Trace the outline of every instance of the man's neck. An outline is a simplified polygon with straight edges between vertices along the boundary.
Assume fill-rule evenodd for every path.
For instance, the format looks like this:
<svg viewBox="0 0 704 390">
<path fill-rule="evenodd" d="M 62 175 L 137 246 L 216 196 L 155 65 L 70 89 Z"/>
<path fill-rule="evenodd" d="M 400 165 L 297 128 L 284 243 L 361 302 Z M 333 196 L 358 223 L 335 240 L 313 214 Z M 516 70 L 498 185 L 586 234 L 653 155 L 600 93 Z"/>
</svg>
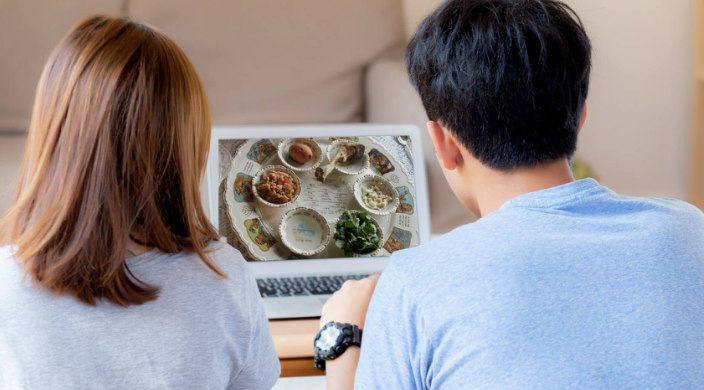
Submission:
<svg viewBox="0 0 704 390">
<path fill-rule="evenodd" d="M 500 171 L 482 166 L 476 176 L 474 194 L 481 217 L 499 209 L 504 203 L 513 198 L 523 194 L 553 187 L 575 181 L 567 159 L 560 159 L 553 162 L 529 168 L 521 168 L 510 171 Z"/>
</svg>

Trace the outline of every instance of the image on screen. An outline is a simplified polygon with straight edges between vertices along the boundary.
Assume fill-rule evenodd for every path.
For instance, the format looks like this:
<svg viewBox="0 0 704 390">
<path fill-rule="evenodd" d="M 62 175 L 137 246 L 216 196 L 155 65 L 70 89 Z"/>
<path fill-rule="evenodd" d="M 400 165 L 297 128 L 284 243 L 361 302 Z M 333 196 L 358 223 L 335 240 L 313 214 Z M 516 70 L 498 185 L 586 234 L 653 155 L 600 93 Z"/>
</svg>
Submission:
<svg viewBox="0 0 704 390">
<path fill-rule="evenodd" d="M 388 256 L 395 251 L 417 245 L 419 241 L 411 138 L 407 136 L 352 136 L 323 138 L 274 138 L 220 139 L 219 144 L 219 233 L 249 261 L 291 260 L 322 258 L 366 258 L 378 256 Z"/>
</svg>

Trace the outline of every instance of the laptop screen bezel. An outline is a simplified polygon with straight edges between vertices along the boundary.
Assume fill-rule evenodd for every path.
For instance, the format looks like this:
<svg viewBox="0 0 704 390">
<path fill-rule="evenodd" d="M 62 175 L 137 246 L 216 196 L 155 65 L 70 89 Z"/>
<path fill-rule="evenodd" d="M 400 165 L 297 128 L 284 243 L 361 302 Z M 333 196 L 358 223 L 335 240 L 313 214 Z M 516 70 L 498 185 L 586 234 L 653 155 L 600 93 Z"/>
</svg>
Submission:
<svg viewBox="0 0 704 390">
<path fill-rule="evenodd" d="M 430 220 L 427 182 L 420 130 L 417 126 L 409 124 L 362 124 L 297 125 L 247 126 L 213 126 L 206 175 L 206 186 L 204 198 L 208 200 L 207 209 L 212 222 L 217 228 L 218 216 L 219 158 L 218 145 L 220 140 L 234 139 L 304 137 L 382 136 L 394 136 L 405 135 L 410 136 L 414 165 L 415 193 L 420 245 L 430 240 Z M 388 264 L 388 256 L 365 258 L 341 258 L 274 261 L 249 261 L 250 268 L 256 276 L 269 275 L 289 275 L 317 273 L 323 274 L 377 272 Z"/>
</svg>

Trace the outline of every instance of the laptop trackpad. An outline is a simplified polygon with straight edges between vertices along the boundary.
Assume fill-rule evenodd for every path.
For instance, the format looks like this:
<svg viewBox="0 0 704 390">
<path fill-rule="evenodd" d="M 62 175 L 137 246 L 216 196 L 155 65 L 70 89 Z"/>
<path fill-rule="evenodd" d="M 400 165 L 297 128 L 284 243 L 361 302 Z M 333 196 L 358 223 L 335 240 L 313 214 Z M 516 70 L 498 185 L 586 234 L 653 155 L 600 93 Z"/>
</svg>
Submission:
<svg viewBox="0 0 704 390">
<path fill-rule="evenodd" d="M 268 318 L 271 319 L 296 318 L 320 317 L 322 308 L 324 304 L 330 295 L 318 295 L 316 296 L 305 296 L 283 297 L 263 298 L 264 307 Z"/>
</svg>

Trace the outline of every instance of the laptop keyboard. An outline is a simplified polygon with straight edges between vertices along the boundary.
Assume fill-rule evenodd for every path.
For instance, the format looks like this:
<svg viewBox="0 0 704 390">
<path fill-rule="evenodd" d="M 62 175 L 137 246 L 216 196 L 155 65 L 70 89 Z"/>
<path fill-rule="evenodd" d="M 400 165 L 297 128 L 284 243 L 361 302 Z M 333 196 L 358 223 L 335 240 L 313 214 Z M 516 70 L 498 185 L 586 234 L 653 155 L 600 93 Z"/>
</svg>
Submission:
<svg viewBox="0 0 704 390">
<path fill-rule="evenodd" d="M 295 296 L 318 295 L 330 295 L 339 289 L 346 280 L 357 280 L 365 278 L 370 275 L 335 275 L 331 276 L 292 277 L 256 279 L 256 281 L 262 297 L 278 297 Z"/>
</svg>

